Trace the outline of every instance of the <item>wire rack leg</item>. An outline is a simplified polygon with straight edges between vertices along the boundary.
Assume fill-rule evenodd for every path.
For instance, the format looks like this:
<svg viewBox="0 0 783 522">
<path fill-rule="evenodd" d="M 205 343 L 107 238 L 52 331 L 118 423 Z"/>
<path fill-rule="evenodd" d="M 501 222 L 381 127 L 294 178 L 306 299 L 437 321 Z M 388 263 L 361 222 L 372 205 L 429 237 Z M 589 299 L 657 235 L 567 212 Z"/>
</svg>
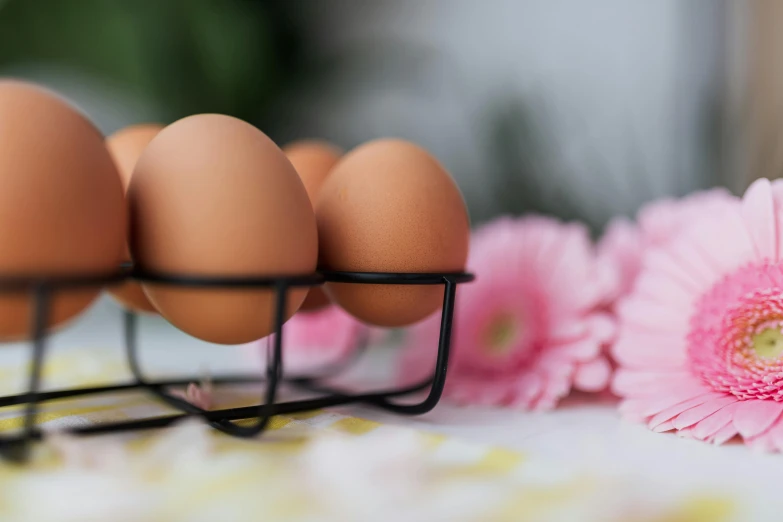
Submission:
<svg viewBox="0 0 783 522">
<path fill-rule="evenodd" d="M 275 287 L 276 296 L 273 317 L 273 341 L 267 351 L 266 386 L 264 398 L 258 408 L 258 420 L 255 424 L 248 426 L 241 426 L 227 420 L 219 421 L 214 424 L 222 431 L 235 437 L 250 438 L 256 436 L 266 428 L 271 418 L 275 413 L 277 392 L 283 376 L 283 355 L 282 351 L 283 331 L 287 302 L 288 285 L 280 284 Z"/>
<path fill-rule="evenodd" d="M 138 385 L 144 387 L 168 404 L 189 414 L 202 416 L 214 427 L 223 432 L 236 437 L 248 438 L 256 436 L 264 430 L 275 411 L 275 402 L 279 386 L 282 381 L 283 368 L 282 357 L 282 333 L 285 316 L 288 286 L 283 284 L 275 286 L 275 306 L 273 312 L 273 321 L 274 333 L 272 347 L 267 353 L 267 369 L 265 393 L 264 399 L 258 407 L 258 421 L 250 426 L 240 426 L 227 419 L 220 419 L 214 420 L 214 415 L 180 398 L 167 393 L 161 385 L 149 382 L 143 375 L 139 362 L 136 335 L 137 319 L 135 314 L 131 312 L 125 312 L 125 332 L 127 356 L 131 371 Z"/>
<path fill-rule="evenodd" d="M 0 454 L 9 461 L 18 463 L 25 462 L 29 458 L 31 442 L 40 436 L 36 423 L 38 408 L 38 395 L 40 388 L 44 363 L 50 302 L 50 289 L 43 284 L 36 287 L 34 291 L 34 301 L 31 321 L 32 357 L 28 388 L 25 398 L 25 405 L 22 431 L 21 436 L 4 439 L 0 439 Z"/>
<path fill-rule="evenodd" d="M 383 398 L 372 401 L 376 405 L 390 411 L 401 414 L 416 415 L 431 411 L 438 403 L 442 395 L 445 385 L 453 327 L 454 308 L 457 284 L 453 280 L 446 278 L 445 283 L 438 351 L 434 376 L 428 381 L 432 383 L 427 397 L 421 402 L 417 404 L 398 404 Z M 426 383 L 410 387 L 413 388 L 424 387 Z"/>
<path fill-rule="evenodd" d="M 29 386 L 29 395 L 25 415 L 24 433 L 26 438 L 32 438 L 35 427 L 38 405 L 38 394 L 42 378 L 42 374 L 45 355 L 45 348 L 47 335 L 46 328 L 48 321 L 50 302 L 49 290 L 44 286 L 39 286 L 35 292 L 35 307 L 32 322 L 33 344 L 33 355 Z"/>
<path fill-rule="evenodd" d="M 313 379 L 299 379 L 293 383 L 305 389 L 316 392 L 331 394 L 336 397 L 340 396 L 355 399 L 350 402 L 361 402 L 379 407 L 398 414 L 416 415 L 425 413 L 432 410 L 438 403 L 442 395 L 445 384 L 453 329 L 453 319 L 457 282 L 445 276 L 444 281 L 444 294 L 438 350 L 435 370 L 433 376 L 426 380 L 403 388 L 373 393 L 358 394 L 326 385 L 322 385 Z M 402 397 L 423 391 L 429 388 L 428 396 L 421 402 L 416 404 L 401 404 L 391 401 L 390 397 Z"/>
<path fill-rule="evenodd" d="M 124 326 L 126 346 L 126 355 L 129 366 L 137 386 L 143 387 L 171 406 L 190 414 L 205 414 L 203 410 L 180 398 L 166 392 L 164 387 L 158 384 L 152 383 L 145 378 L 140 366 L 138 355 L 137 330 L 138 326 L 138 316 L 132 311 L 126 310 L 124 314 Z"/>
</svg>

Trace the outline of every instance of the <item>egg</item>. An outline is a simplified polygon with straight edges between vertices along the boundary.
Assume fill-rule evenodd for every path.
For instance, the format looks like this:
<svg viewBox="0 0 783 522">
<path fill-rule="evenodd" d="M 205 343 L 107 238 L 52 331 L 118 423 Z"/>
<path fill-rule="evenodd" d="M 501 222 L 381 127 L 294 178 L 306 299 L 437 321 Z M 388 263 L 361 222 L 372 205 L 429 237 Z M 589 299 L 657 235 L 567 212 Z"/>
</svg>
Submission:
<svg viewBox="0 0 783 522">
<path fill-rule="evenodd" d="M 126 209 L 120 179 L 99 130 L 79 112 L 54 93 L 29 83 L 12 80 L 0 80 L 0 224 L 0 276 L 78 276 L 110 274 L 118 270 L 123 257 L 126 223 Z M 23 339 L 29 332 L 33 299 L 28 295 L 0 293 L 0 339 Z M 50 309 L 49 326 L 61 325 L 84 310 L 99 295 L 100 288 L 59 290 L 54 296 Z"/>
<path fill-rule="evenodd" d="M 119 130 L 106 140 L 106 144 L 113 158 L 121 179 L 124 190 L 127 190 L 133 170 L 141 154 L 150 141 L 162 130 L 163 126 L 158 124 L 138 124 Z M 130 281 L 110 289 L 110 294 L 124 306 L 137 311 L 149 313 L 156 313 L 155 309 L 149 301 L 138 283 Z M 126 261 L 130 261 L 130 254 L 126 251 Z"/>
<path fill-rule="evenodd" d="M 215 114 L 203 114 L 184 118 L 163 129 L 146 147 L 134 169 L 128 192 L 131 221 L 130 232 L 131 255 L 140 269 L 166 274 L 224 277 L 254 277 L 313 273 L 317 262 L 317 231 L 315 217 L 303 183 L 283 152 L 260 130 L 236 118 Z M 156 283 L 142 285 L 146 295 L 162 316 L 186 333 L 206 341 L 222 344 L 237 344 L 253 341 L 272 333 L 276 294 L 270 289 L 223 289 L 185 288 Z M 307 293 L 307 288 L 288 290 L 285 317 L 290 317 L 299 308 Z"/>
<path fill-rule="evenodd" d="M 367 272 L 447 273 L 464 271 L 468 252 L 470 223 L 463 198 L 455 182 L 441 164 L 425 150 L 412 143 L 396 139 L 381 139 L 364 144 L 351 151 L 332 169 L 321 188 L 315 207 L 319 238 L 319 267 L 329 270 Z M 441 306 L 444 286 L 388 285 L 374 285 L 339 283 L 327 283 L 325 288 L 331 299 L 349 313 L 366 323 L 387 327 L 405 326 L 425 318 Z"/>
<path fill-rule="evenodd" d="M 282 149 L 295 168 L 303 182 L 311 202 L 313 205 L 323 183 L 332 167 L 338 162 L 342 154 L 340 149 L 326 142 L 315 140 L 304 140 L 290 143 Z M 329 298 L 320 287 L 311 288 L 301 308 L 304 311 L 320 309 L 330 304 Z"/>
</svg>

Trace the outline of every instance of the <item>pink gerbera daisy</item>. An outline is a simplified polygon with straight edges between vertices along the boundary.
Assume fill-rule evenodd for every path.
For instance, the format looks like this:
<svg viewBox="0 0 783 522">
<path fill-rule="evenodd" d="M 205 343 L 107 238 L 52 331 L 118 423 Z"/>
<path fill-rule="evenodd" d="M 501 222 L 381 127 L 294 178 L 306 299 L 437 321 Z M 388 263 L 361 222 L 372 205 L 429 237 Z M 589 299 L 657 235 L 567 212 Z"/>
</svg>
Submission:
<svg viewBox="0 0 783 522">
<path fill-rule="evenodd" d="M 647 250 L 634 290 L 617 307 L 619 333 L 612 352 L 620 366 L 613 381 L 613 390 L 624 398 L 620 409 L 626 417 L 642 421 L 655 431 L 675 431 L 684 436 L 720 444 L 738 435 L 747 443 L 768 450 L 783 450 L 783 252 L 783 181 L 759 180 L 750 187 L 740 203 L 726 206 L 718 213 L 706 213 L 684 228 L 678 237 L 664 246 Z"/>
<path fill-rule="evenodd" d="M 685 226 L 702 215 L 718 213 L 727 205 L 736 205 L 736 198 L 723 188 L 716 188 L 708 190 L 699 191 L 679 199 L 663 199 L 652 202 L 642 207 L 637 214 L 636 224 L 623 217 L 615 218 L 608 226 L 598 245 L 599 258 L 610 265 L 612 273 L 616 276 L 614 291 L 609 300 L 613 302 L 630 291 L 641 269 L 643 253 L 648 249 L 660 247 L 675 239 Z"/>
<path fill-rule="evenodd" d="M 597 259 L 586 229 L 580 224 L 565 224 L 545 217 L 526 217 L 519 219 L 501 219 L 476 231 L 472 239 L 468 270 L 476 274 L 476 282 L 459 286 L 456 304 L 453 342 L 444 397 L 463 404 L 510 405 L 527 409 L 550 409 L 573 388 L 590 391 L 602 390 L 608 383 L 611 370 L 601 348 L 613 336 L 614 324 L 607 315 L 599 311 L 608 291 L 607 276 Z M 408 348 L 402 359 L 401 372 L 407 382 L 419 379 L 433 372 L 441 315 L 437 314 L 411 329 Z"/>
</svg>

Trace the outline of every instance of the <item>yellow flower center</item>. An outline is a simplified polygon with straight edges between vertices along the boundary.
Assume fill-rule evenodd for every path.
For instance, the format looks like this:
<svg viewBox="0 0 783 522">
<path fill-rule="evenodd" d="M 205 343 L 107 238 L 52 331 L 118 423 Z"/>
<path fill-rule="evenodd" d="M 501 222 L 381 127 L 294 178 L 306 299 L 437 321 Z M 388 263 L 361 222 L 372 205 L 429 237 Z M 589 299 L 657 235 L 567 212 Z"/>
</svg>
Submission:
<svg viewBox="0 0 783 522">
<path fill-rule="evenodd" d="M 779 329 L 773 328 L 767 328 L 752 337 L 752 346 L 757 355 L 764 359 L 779 359 L 783 354 L 783 334 Z"/>
<path fill-rule="evenodd" d="M 515 317 L 509 314 L 499 314 L 487 327 L 485 333 L 485 349 L 490 355 L 499 356 L 506 354 L 513 348 L 518 338 L 521 328 L 520 321 Z"/>
</svg>

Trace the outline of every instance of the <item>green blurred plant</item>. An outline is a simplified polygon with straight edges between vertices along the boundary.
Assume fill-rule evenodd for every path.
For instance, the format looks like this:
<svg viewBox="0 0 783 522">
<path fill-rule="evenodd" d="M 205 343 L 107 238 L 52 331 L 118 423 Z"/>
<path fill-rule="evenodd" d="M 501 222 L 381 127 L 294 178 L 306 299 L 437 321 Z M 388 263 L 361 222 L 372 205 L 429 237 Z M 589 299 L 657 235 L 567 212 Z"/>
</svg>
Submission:
<svg viewBox="0 0 783 522">
<path fill-rule="evenodd" d="M 493 204 L 490 217 L 501 214 L 516 215 L 535 213 L 555 216 L 565 220 L 584 220 L 594 231 L 602 226 L 604 219 L 593 207 L 588 195 L 574 189 L 574 172 L 569 171 L 560 159 L 555 137 L 549 125 L 551 117 L 544 113 L 545 105 L 515 98 L 503 98 L 488 113 L 488 126 L 486 132 L 486 147 L 494 161 L 495 168 L 490 178 Z M 601 168 L 600 158 L 596 156 L 592 165 L 583 165 L 584 171 L 580 174 L 595 173 L 596 183 L 605 183 L 606 168 Z"/>
<path fill-rule="evenodd" d="M 297 29 L 295 13 L 290 2 L 235 0 L 7 0 L 0 4 L 0 67 L 31 63 L 66 68 L 105 79 L 154 104 L 163 119 L 170 120 L 197 112 L 221 112 L 256 122 L 274 102 L 277 95 L 302 77 L 299 70 L 303 65 L 302 40 Z"/>
<path fill-rule="evenodd" d="M 543 100 L 520 99 L 512 96 L 499 99 L 488 113 L 484 131 L 486 149 L 494 160 L 494 168 L 491 174 L 492 207 L 478 216 L 478 222 L 501 214 L 516 215 L 538 213 L 586 223 L 596 235 L 614 214 L 633 214 L 638 204 L 663 196 L 655 190 L 642 148 L 638 148 L 631 132 L 627 133 L 630 150 L 627 171 L 620 176 L 610 166 L 597 147 L 583 151 L 578 166 L 569 166 L 563 160 L 556 133 L 552 126 L 555 119 Z M 693 191 L 727 184 L 724 165 L 726 121 L 722 116 L 723 106 L 718 99 L 709 98 L 700 109 L 700 126 L 696 129 L 699 147 L 695 169 L 677 176 L 678 186 L 670 188 L 670 196 L 681 197 Z M 589 178 L 589 183 L 575 181 Z"/>
</svg>

